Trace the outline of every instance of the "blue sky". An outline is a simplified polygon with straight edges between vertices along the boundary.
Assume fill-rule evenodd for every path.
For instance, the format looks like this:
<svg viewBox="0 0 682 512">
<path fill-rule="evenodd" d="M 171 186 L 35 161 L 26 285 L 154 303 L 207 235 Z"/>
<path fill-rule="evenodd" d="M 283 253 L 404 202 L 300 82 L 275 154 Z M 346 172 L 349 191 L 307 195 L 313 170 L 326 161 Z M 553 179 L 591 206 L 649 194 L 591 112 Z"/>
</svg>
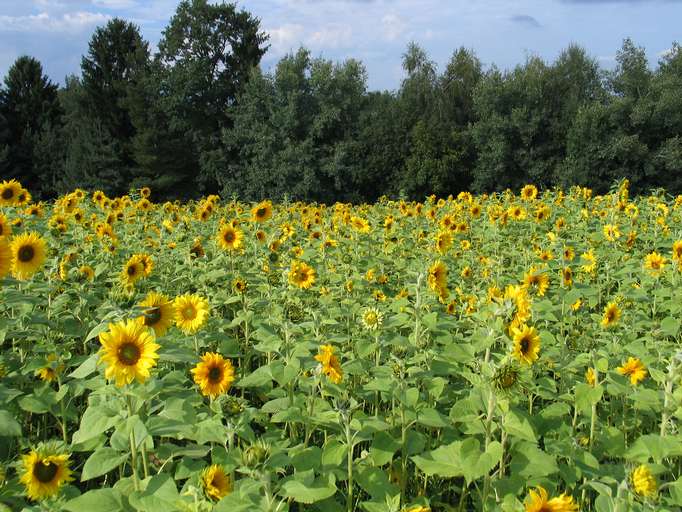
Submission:
<svg viewBox="0 0 682 512">
<path fill-rule="evenodd" d="M 605 67 L 613 67 L 615 54 L 625 37 L 630 37 L 639 45 L 644 46 L 653 67 L 675 39 L 682 42 L 679 22 L 682 18 L 682 1 L 672 0 L 240 0 L 238 4 L 260 17 L 263 29 L 271 35 L 271 47 L 262 64 L 268 70 L 282 55 L 303 45 L 311 49 L 314 55 L 337 60 L 353 57 L 363 61 L 369 73 L 369 89 L 396 89 L 402 77 L 401 56 L 410 40 L 421 44 L 441 69 L 456 48 L 463 46 L 473 49 L 486 66 L 494 63 L 503 68 L 509 68 L 525 60 L 527 55 L 538 55 L 550 61 L 570 43 L 580 44 Z M 139 25 L 145 38 L 155 47 L 179 0 L 0 0 L 0 73 L 3 77 L 16 56 L 27 54 L 38 57 L 52 80 L 62 83 L 67 74 L 78 73 L 81 59 L 93 29 L 115 16 L 126 18 Z"/>
</svg>

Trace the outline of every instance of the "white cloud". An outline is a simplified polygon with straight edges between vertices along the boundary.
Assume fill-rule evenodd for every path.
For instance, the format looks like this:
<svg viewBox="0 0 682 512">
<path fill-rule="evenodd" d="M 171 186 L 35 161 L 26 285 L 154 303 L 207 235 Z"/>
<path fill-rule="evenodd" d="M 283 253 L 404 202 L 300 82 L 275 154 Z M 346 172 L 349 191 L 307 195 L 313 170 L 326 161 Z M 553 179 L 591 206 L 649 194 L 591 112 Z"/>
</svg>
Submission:
<svg viewBox="0 0 682 512">
<path fill-rule="evenodd" d="M 281 26 L 272 28 L 266 28 L 265 31 L 269 34 L 270 38 L 269 40 L 270 48 L 269 52 L 274 56 L 281 56 L 293 49 L 301 44 L 304 38 L 304 26 L 297 24 L 286 24 Z"/>
<path fill-rule="evenodd" d="M 136 6 L 138 0 L 91 0 L 94 5 L 100 6 L 111 9 L 119 9 L 130 8 Z"/>
<path fill-rule="evenodd" d="M 390 41 L 395 41 L 403 35 L 407 27 L 407 25 L 401 17 L 394 13 L 389 13 L 383 16 L 382 21 L 383 33 L 385 38 Z"/>
<path fill-rule="evenodd" d="M 323 30 L 315 31 L 308 37 L 306 41 L 308 44 L 317 48 L 337 48 L 347 46 L 352 44 L 352 37 L 353 33 L 352 28 L 348 25 L 335 24 L 326 26 Z"/>
<path fill-rule="evenodd" d="M 46 12 L 42 12 L 36 15 L 14 16 L 0 15 L 0 31 L 13 32 L 77 32 L 106 22 L 111 17 L 105 14 L 80 11 L 78 12 L 66 13 L 60 16 L 53 16 Z"/>
</svg>

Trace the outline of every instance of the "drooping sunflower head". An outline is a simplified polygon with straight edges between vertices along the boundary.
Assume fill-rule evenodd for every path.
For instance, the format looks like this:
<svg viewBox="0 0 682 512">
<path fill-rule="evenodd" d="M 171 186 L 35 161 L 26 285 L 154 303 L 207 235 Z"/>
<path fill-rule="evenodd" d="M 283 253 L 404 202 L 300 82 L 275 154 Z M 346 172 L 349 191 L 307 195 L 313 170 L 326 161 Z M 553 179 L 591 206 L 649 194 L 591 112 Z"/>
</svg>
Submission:
<svg viewBox="0 0 682 512">
<path fill-rule="evenodd" d="M 253 220 L 257 222 L 264 222 L 271 218 L 272 214 L 272 203 L 269 201 L 262 201 L 262 202 L 254 206 L 251 212 Z"/>
<path fill-rule="evenodd" d="M 288 277 L 290 283 L 302 289 L 308 289 L 314 284 L 316 276 L 315 270 L 304 262 L 300 261 L 293 261 L 291 265 Z"/>
<path fill-rule="evenodd" d="M 658 491 L 658 486 L 655 478 L 646 464 L 642 464 L 637 467 L 630 473 L 629 478 L 630 487 L 637 495 L 648 498 L 654 497 Z"/>
<path fill-rule="evenodd" d="M 202 357 L 200 362 L 191 370 L 195 383 L 199 386 L 202 395 L 214 398 L 227 392 L 230 388 L 235 379 L 235 372 L 234 368 L 229 360 L 223 358 L 220 354 L 214 353 L 205 353 Z"/>
<path fill-rule="evenodd" d="M 10 247 L 12 259 L 12 272 L 15 277 L 19 279 L 27 279 L 34 275 L 43 265 L 46 259 L 47 249 L 45 240 L 37 233 L 36 232 L 26 233 L 13 237 Z"/>
<path fill-rule="evenodd" d="M 87 265 L 83 265 L 79 267 L 79 273 L 82 278 L 87 280 L 88 281 L 92 282 L 93 281 L 95 276 L 95 272 L 93 268 L 91 266 Z"/>
<path fill-rule="evenodd" d="M 36 375 L 42 380 L 46 382 L 53 382 L 64 369 L 64 365 L 59 360 L 58 356 L 55 354 L 49 354 L 46 358 L 46 365 L 36 370 Z"/>
<path fill-rule="evenodd" d="M 151 291 L 139 305 L 143 310 L 144 314 L 136 319 L 139 323 L 153 329 L 157 337 L 163 336 L 167 331 L 174 321 L 175 309 L 172 300 L 171 302 L 166 295 Z"/>
<path fill-rule="evenodd" d="M 72 473 L 70 469 L 70 455 L 61 450 L 56 443 L 47 443 L 40 445 L 29 453 L 22 456 L 22 465 L 20 481 L 25 487 L 27 496 L 34 501 L 39 501 L 56 495 L 64 484 L 73 480 Z"/>
<path fill-rule="evenodd" d="M 535 328 L 524 325 L 512 328 L 513 340 L 513 355 L 520 362 L 527 364 L 531 364 L 538 359 L 540 347 L 540 338 Z"/>
<path fill-rule="evenodd" d="M 115 324 L 109 324 L 108 331 L 101 333 L 99 337 L 102 347 L 99 353 L 101 362 L 106 364 L 105 377 L 109 380 L 114 380 L 117 386 L 121 387 L 136 380 L 142 383 L 150 377 L 150 369 L 156 365 L 156 360 L 159 356 L 157 352 L 160 346 L 154 342 L 154 336 L 149 329 L 135 320 L 126 320 Z"/>
<path fill-rule="evenodd" d="M 203 470 L 201 477 L 201 483 L 205 496 L 215 501 L 218 501 L 229 494 L 233 489 L 232 481 L 230 476 L 226 472 L 222 466 L 214 464 Z"/>
<path fill-rule="evenodd" d="M 205 324 L 208 319 L 209 311 L 209 305 L 207 300 L 195 294 L 185 294 L 176 298 L 174 302 L 175 312 L 175 320 L 176 324 L 184 334 L 192 334 L 197 332 Z"/>
</svg>

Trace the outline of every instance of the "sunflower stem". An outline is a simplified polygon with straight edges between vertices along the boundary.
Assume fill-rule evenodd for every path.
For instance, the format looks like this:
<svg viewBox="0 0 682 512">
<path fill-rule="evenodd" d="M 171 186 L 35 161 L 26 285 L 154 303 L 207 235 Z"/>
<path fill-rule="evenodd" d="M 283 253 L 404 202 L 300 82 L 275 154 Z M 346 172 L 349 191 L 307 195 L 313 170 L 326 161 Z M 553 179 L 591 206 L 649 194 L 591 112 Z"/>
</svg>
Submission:
<svg viewBox="0 0 682 512">
<path fill-rule="evenodd" d="M 130 431 L 129 437 L 131 454 L 131 466 L 133 475 L 133 482 L 135 490 L 138 491 L 140 490 L 139 478 L 137 468 L 137 452 L 134 429 L 134 425 Z M 128 418 L 132 418 L 133 414 L 132 399 L 131 395 L 126 397 L 126 402 L 128 410 Z"/>
</svg>

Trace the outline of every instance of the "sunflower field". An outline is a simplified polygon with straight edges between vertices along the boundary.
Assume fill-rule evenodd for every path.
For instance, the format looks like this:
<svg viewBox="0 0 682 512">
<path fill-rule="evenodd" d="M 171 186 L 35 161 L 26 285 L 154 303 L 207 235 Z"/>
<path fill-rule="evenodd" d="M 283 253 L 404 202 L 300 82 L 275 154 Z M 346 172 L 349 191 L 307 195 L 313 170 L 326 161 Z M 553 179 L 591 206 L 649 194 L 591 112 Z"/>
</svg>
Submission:
<svg viewBox="0 0 682 512">
<path fill-rule="evenodd" d="M 210 196 L 197 202 L 155 204 L 147 187 L 119 198 L 77 190 L 50 203 L 33 203 L 30 192 L 13 179 L 0 185 L 0 510 L 96 512 L 133 511 L 321 511 L 410 512 L 486 510 L 545 512 L 677 511 L 682 509 L 682 292 L 682 200 L 660 192 L 630 198 L 626 180 L 601 197 L 584 188 L 539 192 L 534 185 L 498 194 L 427 199 L 422 203 L 383 199 L 372 205 L 281 203 L 246 204 Z"/>
</svg>

